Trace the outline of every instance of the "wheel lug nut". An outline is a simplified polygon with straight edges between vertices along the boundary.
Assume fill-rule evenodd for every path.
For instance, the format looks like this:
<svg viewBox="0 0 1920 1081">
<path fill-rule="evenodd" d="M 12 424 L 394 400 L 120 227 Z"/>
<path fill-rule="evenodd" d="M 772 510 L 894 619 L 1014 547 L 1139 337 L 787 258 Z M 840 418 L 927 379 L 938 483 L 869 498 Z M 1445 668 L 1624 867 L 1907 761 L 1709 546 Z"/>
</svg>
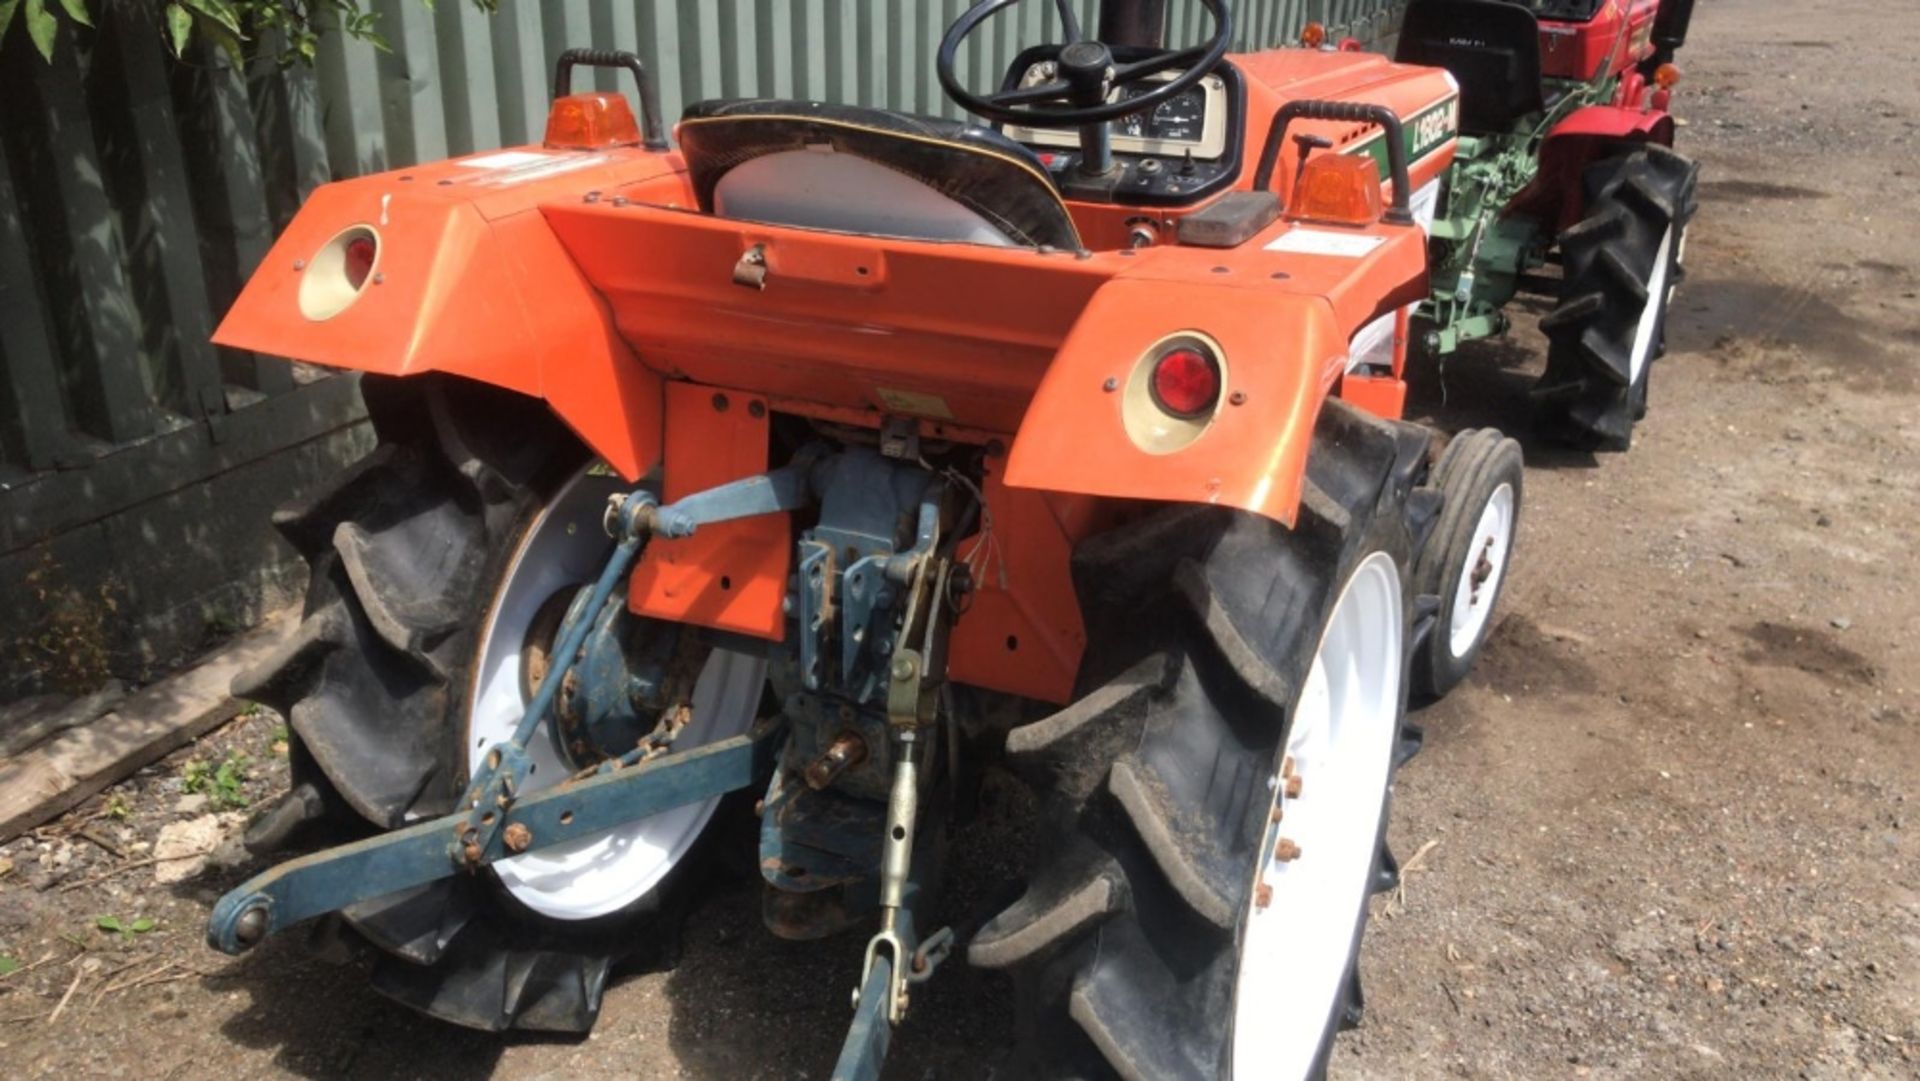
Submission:
<svg viewBox="0 0 1920 1081">
<path fill-rule="evenodd" d="M 1279 862 L 1290 862 L 1298 858 L 1301 854 L 1301 849 L 1293 840 L 1286 838 L 1280 838 L 1275 846 L 1274 857 Z"/>
</svg>

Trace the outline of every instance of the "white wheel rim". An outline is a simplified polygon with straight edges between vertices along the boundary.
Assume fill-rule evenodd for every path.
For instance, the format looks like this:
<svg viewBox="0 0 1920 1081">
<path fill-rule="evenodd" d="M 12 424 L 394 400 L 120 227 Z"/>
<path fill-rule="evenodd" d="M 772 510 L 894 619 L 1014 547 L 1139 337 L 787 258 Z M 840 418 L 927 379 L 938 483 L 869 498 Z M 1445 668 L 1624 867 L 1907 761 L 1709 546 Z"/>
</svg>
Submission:
<svg viewBox="0 0 1920 1081">
<path fill-rule="evenodd" d="M 1326 1024 L 1344 989 L 1352 935 L 1369 894 L 1379 817 L 1386 794 L 1403 693 L 1403 613 L 1399 569 L 1387 553 L 1375 553 L 1362 562 L 1345 585 L 1324 633 L 1292 720 L 1286 751 L 1302 781 L 1300 796 L 1288 800 L 1278 777 L 1270 778 L 1284 819 L 1269 829 L 1241 939 L 1231 1052 L 1235 1077 L 1298 1078 L 1310 1073 Z M 1282 863 L 1272 851 L 1281 836 L 1295 842 L 1301 851 L 1297 859 Z M 1262 885 L 1271 889 L 1268 905 L 1258 904 Z"/>
<path fill-rule="evenodd" d="M 625 489 L 619 478 L 582 472 L 556 495 L 525 532 L 483 626 L 466 734 L 469 759 L 476 773 L 491 745 L 508 740 L 528 705 L 521 688 L 521 650 L 539 609 L 557 590 L 596 579 L 612 547 L 600 524 L 608 494 Z M 720 799 L 715 797 L 641 819 L 592 837 L 538 850 L 492 864 L 494 872 L 512 896 L 541 915 L 562 920 L 584 920 L 616 912 L 650 892 L 684 856 L 704 829 Z M 691 720 L 674 741 L 675 753 L 739 734 L 750 726 L 758 705 L 765 668 L 763 660 L 735 653 L 714 651 L 696 683 Z M 533 767 L 523 791 L 534 792 L 562 782 L 572 771 L 555 749 L 544 722 L 529 740 L 528 753 Z"/>
<path fill-rule="evenodd" d="M 1486 627 L 1503 579 L 1511 546 L 1514 518 L 1514 494 L 1511 484 L 1503 483 L 1491 495 L 1485 504 L 1458 569 L 1458 581 L 1453 600 L 1448 631 L 1449 650 L 1454 658 L 1465 657 L 1478 642 Z"/>
<path fill-rule="evenodd" d="M 1675 229 L 1669 224 L 1658 247 L 1647 285 L 1647 299 L 1640 316 L 1630 358 L 1630 382 L 1637 382 L 1645 368 L 1655 346 L 1660 313 L 1668 294 L 1672 251 Z"/>
</svg>

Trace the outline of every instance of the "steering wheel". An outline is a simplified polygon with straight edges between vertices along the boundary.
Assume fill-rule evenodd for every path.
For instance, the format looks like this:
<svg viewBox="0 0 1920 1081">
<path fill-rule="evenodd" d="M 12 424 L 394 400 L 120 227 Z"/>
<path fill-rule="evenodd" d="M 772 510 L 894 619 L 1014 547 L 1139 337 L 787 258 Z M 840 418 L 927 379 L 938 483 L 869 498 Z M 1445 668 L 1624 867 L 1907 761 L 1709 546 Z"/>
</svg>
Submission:
<svg viewBox="0 0 1920 1081">
<path fill-rule="evenodd" d="M 1043 83 L 980 96 L 962 87 L 955 73 L 957 49 L 987 19 L 1022 0 L 979 0 L 949 27 L 938 48 L 936 70 L 940 83 L 951 99 L 969 112 L 1002 123 L 1043 127 L 1082 127 L 1084 142 L 1097 131 L 1104 150 L 1105 129 L 1093 126 L 1152 109 L 1198 83 L 1226 54 L 1232 39 L 1231 17 L 1224 0 L 1199 0 L 1211 17 L 1214 32 L 1204 44 L 1186 49 L 1161 50 L 1129 63 L 1116 63 L 1107 45 L 1083 34 L 1069 0 L 1055 0 L 1069 43 L 1044 45 L 1038 50 L 1039 62 L 1052 64 L 1052 76 Z M 1184 69 L 1181 74 L 1139 97 L 1108 102 L 1111 91 L 1172 69 Z"/>
</svg>

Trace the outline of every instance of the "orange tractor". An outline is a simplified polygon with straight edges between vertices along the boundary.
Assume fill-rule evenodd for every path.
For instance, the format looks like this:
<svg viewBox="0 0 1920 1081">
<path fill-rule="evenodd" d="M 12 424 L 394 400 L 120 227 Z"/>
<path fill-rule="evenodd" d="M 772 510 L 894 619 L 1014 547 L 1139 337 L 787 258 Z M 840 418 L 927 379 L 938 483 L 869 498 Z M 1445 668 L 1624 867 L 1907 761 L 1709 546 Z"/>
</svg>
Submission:
<svg viewBox="0 0 1920 1081">
<path fill-rule="evenodd" d="M 1008 972 L 1022 998 L 1022 1059 L 1038 1074 L 1302 1076 L 1360 1009 L 1357 960 L 1368 897 L 1395 882 L 1384 835 L 1393 771 L 1418 745 L 1405 703 L 1457 683 L 1485 640 L 1510 554 L 1522 488 L 1518 447 L 1489 429 L 1441 440 L 1401 417 L 1409 312 L 1428 294 L 1428 241 L 1408 197 L 1449 168 L 1457 143 L 1458 90 L 1445 72 L 1360 53 L 1292 49 L 1233 56 L 1227 3 L 1204 0 L 1212 30 L 1199 47 L 1163 46 L 1164 4 L 1110 0 L 1096 29 L 1059 4 L 1066 41 L 1025 50 L 998 89 L 963 87 L 953 63 L 962 41 L 1013 0 L 981 0 L 955 21 L 938 47 L 939 78 L 955 101 L 998 129 L 815 101 L 727 100 L 692 105 L 668 139 L 647 74 L 630 53 L 565 53 L 544 143 L 335 183 L 316 191 L 219 328 L 219 342 L 360 371 L 378 449 L 275 522 L 313 566 L 305 622 L 238 690 L 290 719 L 295 788 L 249 832 L 257 851 L 345 821 L 361 836 L 266 870 L 215 905 L 208 941 L 236 953 L 289 925 L 322 916 L 378 949 L 377 988 L 429 1014 L 481 1029 L 587 1030 L 611 970 L 664 912 L 722 821 L 756 817 L 766 926 L 788 939 L 867 932 L 852 1026 L 835 1076 L 873 1077 L 917 987 L 948 957 Z M 1003 766 L 1036 788 L 1050 829 L 1018 900 L 957 929 L 928 926 L 947 842 L 984 770 Z M 579 65 L 624 66 L 639 80 L 640 119 L 620 94 L 569 92 Z"/>
</svg>

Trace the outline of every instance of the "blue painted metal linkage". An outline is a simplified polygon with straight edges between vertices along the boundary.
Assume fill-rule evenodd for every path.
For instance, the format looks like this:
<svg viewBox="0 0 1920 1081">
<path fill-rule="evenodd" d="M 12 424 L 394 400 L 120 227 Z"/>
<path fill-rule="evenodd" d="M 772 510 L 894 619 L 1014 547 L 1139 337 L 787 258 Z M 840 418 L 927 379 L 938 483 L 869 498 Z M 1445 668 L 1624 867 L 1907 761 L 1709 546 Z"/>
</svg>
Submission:
<svg viewBox="0 0 1920 1081">
<path fill-rule="evenodd" d="M 860 992 L 855 1016 L 832 1074 L 832 1081 L 877 1081 L 889 1047 L 891 1032 L 888 1010 L 891 988 L 891 961 L 884 955 L 875 958 Z"/>
<path fill-rule="evenodd" d="M 208 944 L 228 954 L 239 954 L 274 932 L 301 921 L 359 902 L 460 873 L 444 856 L 446 844 L 466 820 L 458 813 L 282 863 L 223 896 L 209 917 Z M 582 838 L 623 823 L 751 785 L 772 770 L 782 718 L 762 722 L 748 734 L 688 751 L 681 751 L 623 770 L 544 790 L 516 802 L 499 816 L 505 826 L 522 826 L 529 832 L 527 851 Z M 483 863 L 509 857 L 498 830 L 483 853 Z"/>
</svg>

